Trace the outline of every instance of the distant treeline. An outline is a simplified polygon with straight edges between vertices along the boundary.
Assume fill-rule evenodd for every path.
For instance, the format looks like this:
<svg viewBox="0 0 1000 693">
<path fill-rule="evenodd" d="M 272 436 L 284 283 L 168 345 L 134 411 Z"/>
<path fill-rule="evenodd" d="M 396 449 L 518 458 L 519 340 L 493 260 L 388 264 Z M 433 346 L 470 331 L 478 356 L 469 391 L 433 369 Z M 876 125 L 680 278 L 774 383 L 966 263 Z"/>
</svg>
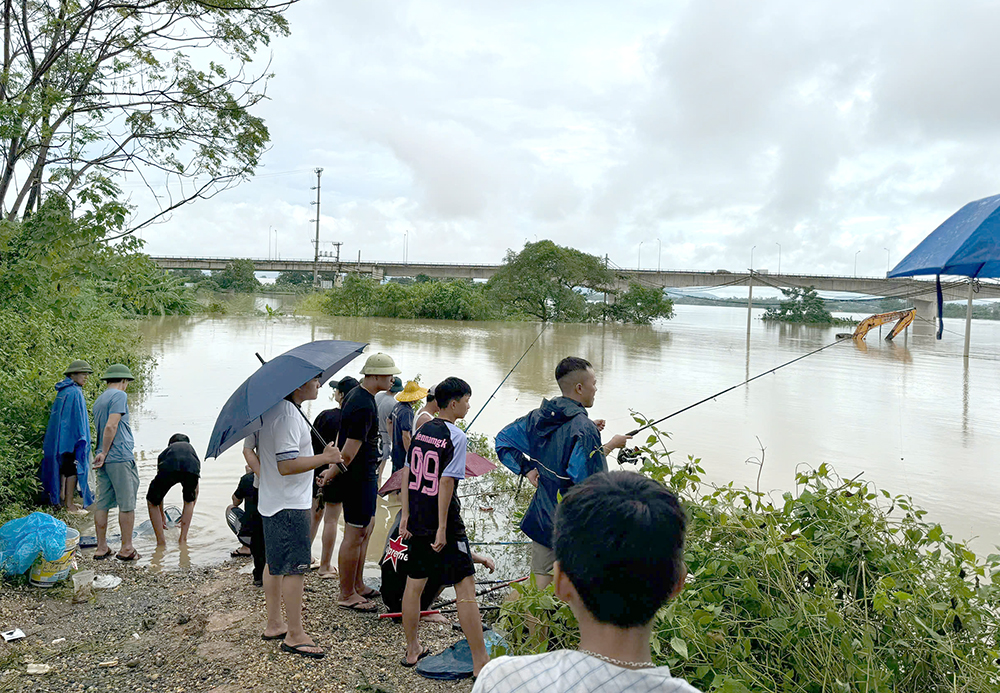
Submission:
<svg viewBox="0 0 1000 693">
<path fill-rule="evenodd" d="M 509 251 L 501 268 L 487 283 L 466 280 L 398 279 L 384 282 L 350 273 L 339 285 L 324 292 L 319 308 L 329 314 L 350 316 L 466 320 L 539 320 L 545 322 L 582 322 L 611 321 L 634 324 L 648 324 L 658 318 L 668 319 L 673 316 L 673 304 L 660 289 L 633 282 L 624 290 L 617 289 L 618 279 L 601 258 L 545 241 L 527 244 L 519 253 Z"/>
</svg>

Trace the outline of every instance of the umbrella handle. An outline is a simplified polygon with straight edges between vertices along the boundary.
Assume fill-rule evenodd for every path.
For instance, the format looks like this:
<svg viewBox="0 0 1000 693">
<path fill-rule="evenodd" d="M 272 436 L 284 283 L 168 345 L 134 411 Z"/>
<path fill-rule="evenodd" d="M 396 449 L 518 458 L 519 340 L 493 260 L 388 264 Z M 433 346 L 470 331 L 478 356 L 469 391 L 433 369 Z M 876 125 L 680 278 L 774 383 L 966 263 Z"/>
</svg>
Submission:
<svg viewBox="0 0 1000 693">
<path fill-rule="evenodd" d="M 322 436 L 301 409 L 300 407 L 296 406 L 296 409 L 307 423 L 312 432 L 321 443 L 324 449 L 328 444 Z M 262 365 L 266 363 L 266 360 L 257 352 L 254 353 Z"/>
</svg>

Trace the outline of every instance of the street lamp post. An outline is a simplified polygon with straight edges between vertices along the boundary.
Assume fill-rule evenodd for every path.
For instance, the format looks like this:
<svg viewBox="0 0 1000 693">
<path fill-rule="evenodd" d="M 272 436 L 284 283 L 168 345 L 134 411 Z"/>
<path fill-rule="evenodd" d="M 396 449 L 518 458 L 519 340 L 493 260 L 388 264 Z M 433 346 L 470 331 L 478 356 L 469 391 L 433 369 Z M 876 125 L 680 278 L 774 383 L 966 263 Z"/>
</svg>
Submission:
<svg viewBox="0 0 1000 693">
<path fill-rule="evenodd" d="M 640 241 L 638 249 L 637 267 L 637 271 L 641 269 L 641 249 L 644 242 L 645 241 Z"/>
<path fill-rule="evenodd" d="M 884 248 L 884 249 L 887 253 L 887 276 L 890 270 L 890 252 L 888 248 Z"/>
<path fill-rule="evenodd" d="M 274 258 L 280 260 L 280 256 L 278 252 L 278 229 L 273 229 L 274 237 Z"/>
<path fill-rule="evenodd" d="M 268 259 L 271 260 L 272 258 L 271 242 L 273 226 L 269 226 L 268 233 Z"/>
<path fill-rule="evenodd" d="M 854 276 L 856 279 L 857 275 L 857 260 L 858 256 L 861 251 L 862 250 L 858 250 L 855 254 L 854 263 Z"/>
<path fill-rule="evenodd" d="M 778 273 L 780 276 L 781 272 L 781 244 L 777 242 L 774 243 L 778 246 Z"/>
</svg>

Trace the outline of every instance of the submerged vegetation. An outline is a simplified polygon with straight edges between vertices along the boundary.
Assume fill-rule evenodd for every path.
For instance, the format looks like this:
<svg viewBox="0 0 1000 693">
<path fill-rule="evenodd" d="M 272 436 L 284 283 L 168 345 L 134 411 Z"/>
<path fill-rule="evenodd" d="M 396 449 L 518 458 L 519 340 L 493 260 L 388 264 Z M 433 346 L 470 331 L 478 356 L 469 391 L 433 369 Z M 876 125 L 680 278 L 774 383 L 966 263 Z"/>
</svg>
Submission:
<svg viewBox="0 0 1000 693">
<path fill-rule="evenodd" d="M 780 289 L 787 300 L 780 302 L 777 307 L 768 309 L 761 318 L 766 321 L 819 325 L 855 325 L 856 321 L 844 318 L 835 318 L 826 307 L 823 298 L 818 295 L 814 287 L 804 289 L 794 287 L 789 289 Z"/>
<path fill-rule="evenodd" d="M 774 499 L 756 489 L 707 485 L 698 458 L 674 465 L 664 444 L 665 437 L 654 429 L 642 449 L 642 472 L 677 491 L 690 518 L 685 554 L 689 578 L 683 593 L 660 610 L 654 622 L 654 659 L 703 691 L 818 693 L 822 691 L 916 692 L 996 690 L 1000 676 L 1000 624 L 996 615 L 1000 606 L 1000 556 L 979 557 L 925 517 L 907 496 L 894 496 L 859 479 L 841 480 L 827 464 L 797 473 L 795 491 Z M 518 586 L 523 598 L 505 604 L 500 620 L 514 652 L 521 654 L 577 645 L 578 634 L 572 613 L 551 591 Z"/>
<path fill-rule="evenodd" d="M 547 241 L 526 244 L 520 254 L 509 250 L 502 267 L 488 282 L 479 283 L 468 280 L 437 281 L 422 276 L 415 280 L 382 282 L 355 274 L 346 275 L 341 285 L 326 291 L 319 308 L 327 314 L 367 317 L 468 320 L 540 320 L 544 322 L 582 322 L 613 321 L 636 324 L 649 324 L 655 319 L 673 317 L 673 304 L 660 289 L 632 283 L 624 290 L 615 289 L 616 278 L 597 257 Z"/>
</svg>

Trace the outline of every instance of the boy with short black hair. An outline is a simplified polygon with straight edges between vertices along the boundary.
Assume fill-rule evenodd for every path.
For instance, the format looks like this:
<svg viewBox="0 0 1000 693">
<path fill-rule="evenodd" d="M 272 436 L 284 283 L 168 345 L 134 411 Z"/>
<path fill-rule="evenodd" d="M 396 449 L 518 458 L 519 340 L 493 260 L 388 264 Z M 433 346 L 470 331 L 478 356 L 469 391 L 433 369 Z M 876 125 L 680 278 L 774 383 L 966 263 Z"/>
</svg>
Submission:
<svg viewBox="0 0 1000 693">
<path fill-rule="evenodd" d="M 400 536 L 408 542 L 408 575 L 402 603 L 402 618 L 408 648 L 400 664 L 410 668 L 431 651 L 421 646 L 418 635 L 421 595 L 430 576 L 438 579 L 441 585 L 455 585 L 459 620 L 468 642 L 473 660 L 473 674 L 477 676 L 488 660 L 475 590 L 473 558 L 461 516 L 461 507 L 456 490 L 458 481 L 465 478 L 467 435 L 454 423 L 468 414 L 472 389 L 464 380 L 452 377 L 437 385 L 435 390 L 439 411 L 438 418 L 423 425 L 413 437 L 402 480 Z"/>
<path fill-rule="evenodd" d="M 699 693 L 686 681 L 672 677 L 667 666 L 656 666 L 651 659 L 652 626 L 658 609 L 682 590 L 687 569 L 682 559 L 686 519 L 675 495 L 662 485 L 633 471 L 596 474 L 570 489 L 556 509 L 554 540 L 555 547 L 554 582 L 555 595 L 569 604 L 580 626 L 580 642 L 578 651 L 562 650 L 539 655 L 497 658 L 482 670 L 473 692 L 480 693 L 586 690 L 650 692 Z M 594 547 L 594 537 L 601 537 L 600 547 Z"/>
<path fill-rule="evenodd" d="M 520 526 L 522 530 L 532 541 L 531 570 L 539 587 L 545 587 L 552 582 L 552 568 L 555 558 L 552 536 L 553 519 L 560 494 L 592 475 L 608 470 L 605 457 L 625 445 L 631 436 L 618 434 L 602 445 L 601 436 L 606 421 L 590 419 L 586 410 L 594 406 L 597 389 L 596 372 L 588 361 L 579 357 L 566 357 L 561 360 L 555 370 L 555 378 L 562 396 L 543 401 L 540 407 L 503 428 L 495 438 L 496 453 L 504 466 L 525 477 L 537 488 Z"/>
<path fill-rule="evenodd" d="M 146 497 L 149 515 L 158 546 L 166 546 L 164 529 L 166 524 L 163 503 L 166 493 L 176 484 L 182 484 L 183 502 L 179 544 L 186 544 L 188 531 L 191 522 L 198 493 L 201 463 L 196 451 L 185 434 L 178 433 L 171 436 L 167 447 L 158 455 L 156 475 L 149 485 Z"/>
</svg>

